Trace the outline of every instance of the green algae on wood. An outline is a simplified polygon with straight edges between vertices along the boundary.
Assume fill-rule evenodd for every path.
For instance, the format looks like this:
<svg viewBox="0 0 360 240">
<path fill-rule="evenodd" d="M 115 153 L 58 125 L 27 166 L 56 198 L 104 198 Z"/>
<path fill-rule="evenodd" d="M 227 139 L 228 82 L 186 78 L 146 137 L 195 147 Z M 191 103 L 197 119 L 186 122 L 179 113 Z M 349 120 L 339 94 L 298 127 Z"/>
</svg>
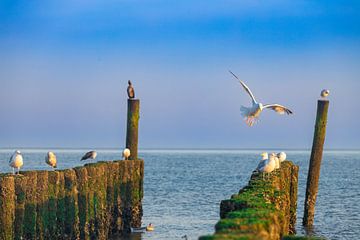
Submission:
<svg viewBox="0 0 360 240">
<path fill-rule="evenodd" d="M 10 175 L 2 175 L 0 182 L 0 207 L 1 211 L 0 218 L 0 239 L 5 240 L 9 240 L 14 239 L 14 231 L 13 224 L 15 216 L 15 188 L 14 177 Z"/>
<path fill-rule="evenodd" d="M 71 169 L 56 171 L 28 171 L 16 176 L 8 174 L 0 174 L 0 205 L 5 207 L 6 211 L 0 213 L 0 239 L 106 239 L 113 235 L 120 236 L 124 233 L 129 231 L 130 226 L 138 227 L 141 222 L 142 211 L 141 202 L 143 194 L 143 179 L 144 165 L 142 160 L 132 160 L 130 161 L 98 162 Z"/>
<path fill-rule="evenodd" d="M 281 164 L 281 168 L 266 176 L 262 173 L 253 172 L 248 185 L 241 189 L 238 194 L 231 195 L 231 199 L 223 200 L 220 205 L 220 214 L 221 220 L 215 225 L 215 235 L 200 237 L 201 240 L 220 239 L 279 239 L 284 235 L 292 233 L 291 226 L 293 219 L 296 214 L 292 213 L 292 209 L 296 203 L 296 196 L 291 195 L 297 193 L 297 174 L 298 168 L 294 166 L 291 162 L 287 161 Z"/>
</svg>

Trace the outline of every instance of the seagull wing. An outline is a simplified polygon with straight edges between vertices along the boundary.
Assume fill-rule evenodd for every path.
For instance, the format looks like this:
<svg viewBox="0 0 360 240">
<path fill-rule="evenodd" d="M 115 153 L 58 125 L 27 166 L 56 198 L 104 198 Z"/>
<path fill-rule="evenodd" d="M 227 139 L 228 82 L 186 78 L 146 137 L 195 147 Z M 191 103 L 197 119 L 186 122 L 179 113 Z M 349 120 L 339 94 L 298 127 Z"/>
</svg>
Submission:
<svg viewBox="0 0 360 240">
<path fill-rule="evenodd" d="M 252 100 L 253 104 L 256 103 L 257 103 L 253 94 L 247 85 L 236 76 L 233 72 L 229 70 L 229 71 L 240 83 L 247 93 L 248 93 Z"/>
<path fill-rule="evenodd" d="M 293 112 L 289 109 L 281 105 L 277 104 L 267 104 L 263 106 L 264 110 L 265 108 L 269 108 L 275 111 L 280 114 L 285 114 L 285 113 L 289 115 L 289 114 L 293 114 Z"/>
<path fill-rule="evenodd" d="M 82 158 L 81 160 L 85 160 L 91 157 L 92 152 L 87 152 Z"/>
</svg>

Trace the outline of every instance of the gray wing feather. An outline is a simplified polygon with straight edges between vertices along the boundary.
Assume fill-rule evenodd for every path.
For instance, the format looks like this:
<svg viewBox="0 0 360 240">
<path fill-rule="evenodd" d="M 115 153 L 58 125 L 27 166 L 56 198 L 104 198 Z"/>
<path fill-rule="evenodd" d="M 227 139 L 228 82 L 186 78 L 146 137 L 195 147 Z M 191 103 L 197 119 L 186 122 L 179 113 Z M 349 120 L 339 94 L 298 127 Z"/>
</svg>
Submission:
<svg viewBox="0 0 360 240">
<path fill-rule="evenodd" d="M 269 108 L 275 111 L 280 114 L 285 114 L 283 113 L 292 114 L 294 113 L 289 109 L 286 107 L 279 104 L 267 104 L 263 106 L 264 110 L 265 108 Z"/>
<path fill-rule="evenodd" d="M 236 76 L 233 72 L 229 70 L 229 71 L 240 83 L 244 89 L 249 95 L 251 98 L 253 103 L 256 103 L 256 100 L 253 94 L 248 86 Z"/>
</svg>

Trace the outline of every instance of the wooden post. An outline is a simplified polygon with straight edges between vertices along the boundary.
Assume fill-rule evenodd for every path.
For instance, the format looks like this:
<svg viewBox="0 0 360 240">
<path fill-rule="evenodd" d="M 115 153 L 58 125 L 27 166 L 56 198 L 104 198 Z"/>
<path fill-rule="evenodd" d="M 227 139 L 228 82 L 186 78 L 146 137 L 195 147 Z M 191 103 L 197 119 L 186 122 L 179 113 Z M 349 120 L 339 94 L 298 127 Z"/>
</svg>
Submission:
<svg viewBox="0 0 360 240">
<path fill-rule="evenodd" d="M 129 159 L 133 160 L 137 160 L 138 158 L 138 131 L 139 113 L 140 103 L 139 99 L 128 99 L 128 108 L 127 123 L 126 144 L 126 148 L 130 149 L 130 155 Z"/>
<path fill-rule="evenodd" d="M 318 189 L 318 185 L 319 181 L 321 164 L 326 131 L 327 115 L 328 110 L 329 102 L 328 100 L 318 100 L 317 113 L 312 149 L 309 166 L 307 182 L 306 193 L 304 207 L 303 226 L 312 226 L 314 221 L 315 206 Z"/>
</svg>

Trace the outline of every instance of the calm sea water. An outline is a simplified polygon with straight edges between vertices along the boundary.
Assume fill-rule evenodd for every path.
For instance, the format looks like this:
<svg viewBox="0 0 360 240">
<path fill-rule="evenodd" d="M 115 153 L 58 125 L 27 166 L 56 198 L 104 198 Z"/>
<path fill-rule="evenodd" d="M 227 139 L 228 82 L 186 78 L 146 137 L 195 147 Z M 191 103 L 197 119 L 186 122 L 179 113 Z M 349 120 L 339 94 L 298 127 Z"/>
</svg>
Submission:
<svg viewBox="0 0 360 240">
<path fill-rule="evenodd" d="M 144 233 L 140 238 L 145 240 L 180 239 L 185 235 L 190 239 L 196 239 L 200 236 L 213 233 L 215 224 L 219 219 L 219 204 L 222 199 L 228 198 L 242 187 L 247 184 L 252 171 L 256 167 L 261 151 L 227 150 L 145 150 L 138 153 L 145 161 L 145 174 L 143 207 L 144 211 L 143 221 L 144 225 L 151 222 L 156 226 L 155 231 Z M 360 164 L 360 151 L 326 151 L 324 154 L 316 210 L 314 234 L 318 236 L 324 236 L 330 239 L 357 239 L 360 234 L 360 182 L 359 178 Z M 288 158 L 300 166 L 299 183 L 298 218 L 297 230 L 299 234 L 306 234 L 301 225 L 308 164 L 310 151 L 287 151 Z M 79 160 L 86 150 L 59 150 L 55 152 L 58 157 L 58 167 L 62 169 L 82 165 Z M 24 149 L 23 152 L 25 164 L 23 170 L 42 169 L 49 169 L 44 163 L 45 150 L 28 150 Z M 13 150 L 0 150 L 0 172 L 11 172 L 8 162 Z M 121 159 L 121 152 L 116 150 L 99 150 L 97 160 Z"/>
</svg>

